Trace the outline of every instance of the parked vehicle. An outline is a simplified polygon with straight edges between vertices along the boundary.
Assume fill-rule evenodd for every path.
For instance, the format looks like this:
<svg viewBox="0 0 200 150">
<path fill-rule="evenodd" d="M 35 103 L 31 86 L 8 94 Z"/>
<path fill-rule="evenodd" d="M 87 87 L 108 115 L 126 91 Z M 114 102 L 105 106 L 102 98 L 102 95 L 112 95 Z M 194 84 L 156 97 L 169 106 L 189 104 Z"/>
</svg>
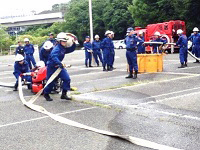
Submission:
<svg viewBox="0 0 200 150">
<path fill-rule="evenodd" d="M 171 20 L 171 21 L 160 23 L 146 25 L 148 26 L 146 28 L 136 27 L 135 28 L 135 34 L 139 35 L 139 32 L 142 31 L 143 31 L 145 40 L 145 42 L 147 42 L 154 39 L 154 34 L 156 31 L 160 32 L 162 38 L 168 41 L 166 42 L 169 43 L 173 43 L 177 42 L 178 38 L 177 31 L 178 29 L 182 29 L 184 31 L 183 34 L 186 34 L 186 26 L 184 21 L 178 20 Z M 172 54 L 174 50 L 174 48 L 179 48 L 172 45 L 168 45 L 166 49 L 166 50 L 170 50 L 171 49 Z M 146 47 L 146 51 L 151 51 L 151 49 L 150 47 Z"/>
<path fill-rule="evenodd" d="M 115 49 L 125 49 L 126 47 L 125 42 L 124 44 L 124 40 L 118 40 L 120 41 L 114 42 L 114 45 Z"/>
</svg>

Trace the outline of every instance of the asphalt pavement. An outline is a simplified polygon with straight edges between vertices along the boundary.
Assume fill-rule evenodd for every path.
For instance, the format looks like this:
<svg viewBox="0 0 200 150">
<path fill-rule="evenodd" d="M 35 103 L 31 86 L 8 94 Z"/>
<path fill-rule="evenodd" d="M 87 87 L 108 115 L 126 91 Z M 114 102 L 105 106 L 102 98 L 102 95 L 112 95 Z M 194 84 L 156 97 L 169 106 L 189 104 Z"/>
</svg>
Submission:
<svg viewBox="0 0 200 150">
<path fill-rule="evenodd" d="M 128 135 L 179 149 L 190 150 L 199 150 L 200 130 L 200 81 L 200 64 L 193 63 L 194 59 L 189 56 L 188 68 L 178 69 L 179 63 L 179 58 L 178 54 L 169 54 L 164 57 L 164 72 L 139 74 L 136 80 L 124 78 L 128 75 L 125 54 L 125 50 L 116 50 L 115 65 L 116 69 L 111 72 L 103 72 L 101 67 L 96 67 L 95 63 L 91 69 L 84 66 L 84 50 L 78 50 L 72 53 L 65 56 L 64 63 L 73 65 L 67 70 L 71 78 L 71 86 L 77 87 L 79 91 L 71 92 L 70 93 L 74 100 L 70 101 L 65 101 L 60 99 L 60 94 L 52 94 L 54 101 L 48 102 L 41 96 L 35 103 L 42 106 L 50 112 L 89 126 L 123 135 Z M 150 150 L 150 148 L 135 145 L 123 140 L 99 134 L 59 123 L 40 113 L 31 110 L 24 106 L 19 99 L 18 92 L 13 92 L 11 88 L 0 87 L 0 141 L 1 139 L 0 149 L 5 150 L 101 150 Z M 15 80 L 13 74 L 14 55 L 9 56 L 0 56 L 0 83 L 9 84 L 14 85 Z M 29 100 L 34 94 L 24 86 L 23 89 L 26 100 Z M 36 61 L 38 61 L 38 52 L 35 52 Z"/>
</svg>

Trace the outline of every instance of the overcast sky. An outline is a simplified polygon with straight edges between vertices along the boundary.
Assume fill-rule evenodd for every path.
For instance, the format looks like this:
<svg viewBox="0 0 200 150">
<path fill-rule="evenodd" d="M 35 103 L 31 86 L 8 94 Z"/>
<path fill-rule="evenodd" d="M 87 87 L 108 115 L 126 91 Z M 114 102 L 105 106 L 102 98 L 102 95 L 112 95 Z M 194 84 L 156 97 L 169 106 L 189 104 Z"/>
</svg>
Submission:
<svg viewBox="0 0 200 150">
<path fill-rule="evenodd" d="M 54 4 L 65 3 L 69 1 L 70 0 L 3 0 L 0 5 L 0 16 L 2 16 L 17 15 L 19 12 L 20 14 L 25 13 L 34 10 L 38 13 L 44 10 L 51 10 L 51 6 Z"/>
</svg>

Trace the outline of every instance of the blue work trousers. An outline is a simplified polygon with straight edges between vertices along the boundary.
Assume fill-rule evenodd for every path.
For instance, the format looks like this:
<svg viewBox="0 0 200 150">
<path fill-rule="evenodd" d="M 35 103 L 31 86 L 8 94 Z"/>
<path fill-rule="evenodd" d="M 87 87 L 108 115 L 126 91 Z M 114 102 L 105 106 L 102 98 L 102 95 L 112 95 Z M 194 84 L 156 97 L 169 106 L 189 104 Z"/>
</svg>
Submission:
<svg viewBox="0 0 200 150">
<path fill-rule="evenodd" d="M 195 54 L 196 57 L 200 58 L 200 45 L 198 44 L 196 45 L 194 45 L 192 49 L 192 53 Z"/>
<path fill-rule="evenodd" d="M 109 66 L 111 66 L 111 51 L 109 50 L 104 50 L 103 53 L 103 67 L 106 67 L 106 65 Z"/>
<path fill-rule="evenodd" d="M 181 65 L 182 64 L 187 63 L 188 52 L 187 51 L 187 47 L 181 47 L 179 51 L 179 56 Z"/>
<path fill-rule="evenodd" d="M 85 52 L 85 66 L 88 66 L 88 59 L 89 61 L 89 66 L 91 66 L 92 60 L 92 53 L 87 51 L 86 49 Z"/>
<path fill-rule="evenodd" d="M 145 47 L 141 45 L 139 46 L 138 47 L 138 54 L 144 54 L 145 52 Z"/>
<path fill-rule="evenodd" d="M 28 62 L 29 66 L 30 69 L 32 69 L 32 64 L 33 64 L 34 67 L 36 67 L 36 63 L 33 54 L 26 54 L 25 60 Z M 33 63 L 31 64 L 31 63 Z"/>
<path fill-rule="evenodd" d="M 55 80 L 57 80 L 59 78 L 63 81 L 62 88 L 64 91 L 69 91 L 70 89 L 70 84 L 71 80 L 68 73 L 67 74 L 67 70 L 63 68 L 59 74 L 56 79 L 52 82 L 44 89 L 44 93 L 46 94 L 50 94 L 52 90 L 55 85 L 54 81 L 55 83 Z M 48 66 L 47 69 L 47 80 L 49 80 L 49 79 L 53 73 L 58 69 L 54 67 L 54 68 Z"/>
<path fill-rule="evenodd" d="M 95 61 L 97 63 L 97 65 L 99 65 L 99 60 L 100 60 L 101 63 L 103 63 L 102 54 L 100 50 L 93 50 L 93 56 L 94 56 Z M 99 59 L 99 60 L 98 59 Z"/>
<path fill-rule="evenodd" d="M 115 58 L 115 51 L 111 51 L 110 56 L 110 64 L 109 62 L 110 66 L 114 67 L 113 66 Z"/>
<path fill-rule="evenodd" d="M 129 71 L 132 72 L 134 68 L 134 71 L 138 71 L 137 56 L 137 55 L 136 51 L 126 51 L 126 55 L 127 61 L 129 65 Z"/>
</svg>

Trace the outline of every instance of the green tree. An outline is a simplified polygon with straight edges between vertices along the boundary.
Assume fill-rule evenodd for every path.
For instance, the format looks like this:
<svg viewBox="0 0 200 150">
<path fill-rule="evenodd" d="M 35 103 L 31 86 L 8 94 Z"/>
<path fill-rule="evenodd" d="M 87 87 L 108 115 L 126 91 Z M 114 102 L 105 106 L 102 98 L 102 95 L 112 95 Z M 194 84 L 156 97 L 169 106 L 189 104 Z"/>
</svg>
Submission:
<svg viewBox="0 0 200 150">
<path fill-rule="evenodd" d="M 4 26 L 0 25 L 0 49 L 1 53 L 4 53 L 5 50 L 6 52 L 9 48 L 11 44 L 12 46 L 13 41 L 11 39 L 10 35 L 6 32 L 6 28 Z"/>
</svg>

